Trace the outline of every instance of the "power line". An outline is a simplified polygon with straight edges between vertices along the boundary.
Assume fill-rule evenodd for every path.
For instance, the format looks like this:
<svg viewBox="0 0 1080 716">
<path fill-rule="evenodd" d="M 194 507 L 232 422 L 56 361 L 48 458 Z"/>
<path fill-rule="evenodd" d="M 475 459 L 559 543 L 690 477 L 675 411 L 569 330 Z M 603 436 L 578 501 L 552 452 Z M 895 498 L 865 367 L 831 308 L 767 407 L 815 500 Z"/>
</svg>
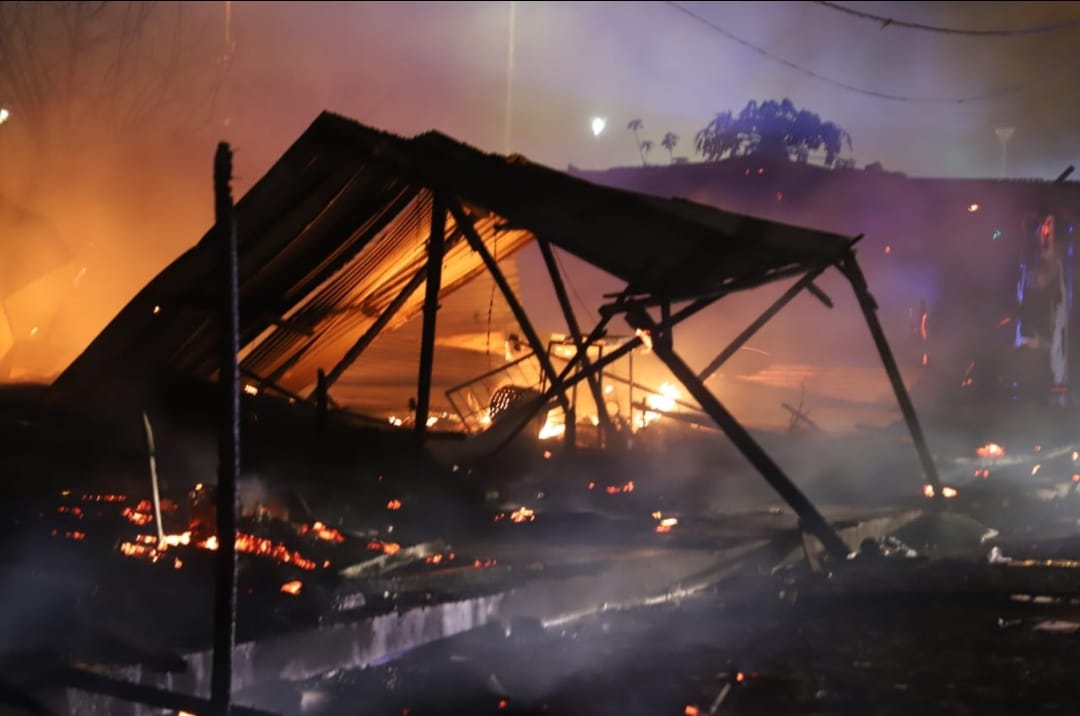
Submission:
<svg viewBox="0 0 1080 716">
<path fill-rule="evenodd" d="M 939 26 L 899 20 L 854 9 L 832 2 L 818 0 L 814 3 L 847 15 L 879 24 L 881 29 L 896 27 L 957 36 L 980 37 L 1017 37 L 1051 33 L 1080 27 L 1080 19 L 1068 21 L 1063 23 L 1016 29 L 994 29 L 980 30 Z"/>
<path fill-rule="evenodd" d="M 879 99 L 901 102 L 924 103 L 949 103 L 960 104 L 993 100 L 1019 93 L 1045 81 L 1055 73 L 1049 72 L 1040 74 L 1024 82 L 1008 86 L 986 94 L 956 97 L 900 95 L 872 90 L 843 82 L 810 69 L 769 51 L 740 37 L 702 16 L 675 2 L 668 0 L 666 4 L 730 40 L 769 59 L 804 75 L 846 91 Z"/>
</svg>

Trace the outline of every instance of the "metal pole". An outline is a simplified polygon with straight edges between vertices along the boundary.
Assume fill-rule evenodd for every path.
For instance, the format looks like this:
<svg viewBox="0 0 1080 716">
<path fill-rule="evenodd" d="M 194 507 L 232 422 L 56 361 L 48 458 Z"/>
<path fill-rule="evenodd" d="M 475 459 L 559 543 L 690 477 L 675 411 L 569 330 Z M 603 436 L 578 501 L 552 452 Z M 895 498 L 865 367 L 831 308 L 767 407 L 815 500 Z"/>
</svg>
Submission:
<svg viewBox="0 0 1080 716">
<path fill-rule="evenodd" d="M 736 447 L 798 515 L 804 528 L 818 538 L 830 555 L 837 559 L 845 559 L 850 549 L 814 506 L 750 434 L 704 385 L 690 367 L 675 353 L 671 339 L 671 324 L 657 325 L 643 308 L 635 307 L 626 317 L 633 328 L 647 328 L 653 334 L 653 352 L 666 364 L 673 374 L 729 438 Z"/>
<path fill-rule="evenodd" d="M 935 496 L 939 500 L 942 491 L 938 472 L 914 407 L 883 329 L 877 316 L 877 305 L 869 290 L 865 277 L 853 254 L 849 255 L 841 264 L 841 268 L 851 284 L 895 394 L 919 457 L 928 482 L 934 487 Z"/>
<path fill-rule="evenodd" d="M 553 252 L 549 243 L 544 239 L 537 236 L 537 242 L 548 271 L 561 309 L 584 367 L 588 369 L 591 363 L 588 357 L 589 344 L 585 343 L 572 307 Z M 609 435 L 615 434 L 608 414 L 599 376 L 590 372 L 588 382 L 597 410 L 597 416 L 600 422 L 600 429 L 601 444 L 605 443 Z"/>
<path fill-rule="evenodd" d="M 429 412 L 433 366 L 436 324 L 444 251 L 446 208 L 437 196 L 433 201 L 430 232 L 427 249 L 428 254 L 426 291 L 423 309 L 423 319 L 417 401 L 414 428 L 417 438 L 422 441 L 426 435 Z"/>
<path fill-rule="evenodd" d="M 812 285 L 813 281 L 825 271 L 827 267 L 822 267 L 808 273 L 790 287 L 754 321 L 749 325 L 724 348 L 698 375 L 699 380 L 706 381 L 771 319 L 800 293 Z"/>
<path fill-rule="evenodd" d="M 235 218 L 231 193 L 232 153 L 228 143 L 220 143 L 215 156 L 214 173 L 216 233 L 220 244 L 222 275 L 222 302 L 219 317 L 221 348 L 219 383 L 222 405 L 218 448 L 219 458 L 217 506 L 217 529 L 219 548 L 216 554 L 215 575 L 214 626 L 211 699 L 220 714 L 228 715 L 231 710 L 232 658 L 235 641 L 236 569 L 235 537 L 238 501 L 237 488 L 240 466 L 239 365 L 238 361 L 239 339 L 238 251 Z"/>
</svg>

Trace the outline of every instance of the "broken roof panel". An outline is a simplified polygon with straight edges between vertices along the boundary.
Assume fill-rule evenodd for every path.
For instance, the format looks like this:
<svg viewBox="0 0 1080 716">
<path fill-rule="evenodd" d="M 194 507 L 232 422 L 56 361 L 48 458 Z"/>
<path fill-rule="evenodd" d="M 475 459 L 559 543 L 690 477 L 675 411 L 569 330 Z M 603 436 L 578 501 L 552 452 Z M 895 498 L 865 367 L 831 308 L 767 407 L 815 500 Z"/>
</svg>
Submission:
<svg viewBox="0 0 1080 716">
<path fill-rule="evenodd" d="M 490 253 L 504 259 L 537 235 L 628 283 L 631 290 L 677 300 L 760 282 L 841 258 L 850 245 L 845 238 L 744 217 L 679 200 L 668 200 L 602 187 L 518 158 L 487 154 L 433 132 L 409 140 L 371 129 L 340 116 L 324 112 L 237 205 L 241 310 L 240 339 L 243 371 L 296 393 L 312 388 L 317 370 L 332 368 L 409 284 L 422 285 L 433 192 L 461 205 Z M 197 245 L 164 270 L 134 298 L 56 382 L 52 395 L 60 399 L 98 394 L 105 385 L 175 372 L 210 379 L 216 366 L 216 313 L 219 258 L 210 231 Z M 453 292 L 485 269 L 449 218 L 442 293 Z M 388 330 L 421 311 L 423 289 L 411 291 Z"/>
</svg>

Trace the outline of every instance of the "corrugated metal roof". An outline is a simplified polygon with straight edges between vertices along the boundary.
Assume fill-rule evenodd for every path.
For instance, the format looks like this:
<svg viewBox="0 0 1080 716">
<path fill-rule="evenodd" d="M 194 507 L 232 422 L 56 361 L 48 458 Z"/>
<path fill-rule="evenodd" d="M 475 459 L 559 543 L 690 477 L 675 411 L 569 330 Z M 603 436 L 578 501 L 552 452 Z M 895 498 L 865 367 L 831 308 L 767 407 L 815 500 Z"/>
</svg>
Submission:
<svg viewBox="0 0 1080 716">
<path fill-rule="evenodd" d="M 313 386 L 317 369 L 332 367 L 423 267 L 433 191 L 461 202 L 490 251 L 506 258 L 537 235 L 625 281 L 635 290 L 678 299 L 722 290 L 734 282 L 759 281 L 838 258 L 849 248 L 845 238 L 744 217 L 679 200 L 668 200 L 602 187 L 517 158 L 487 154 L 433 132 L 408 140 L 371 129 L 340 116 L 324 112 L 236 206 L 240 256 L 242 368 L 298 393 Z M 210 379 L 216 364 L 215 317 L 218 256 L 211 232 L 146 286 L 54 384 L 53 395 L 60 399 L 91 397 L 109 385 L 135 382 L 174 372 Z M 484 271 L 483 264 L 465 241 L 458 240 L 446 251 L 442 293 L 448 294 Z M 404 304 L 391 328 L 421 311 L 422 288 Z M 453 243 L 460 235 L 452 218 L 447 221 L 447 239 Z"/>
</svg>

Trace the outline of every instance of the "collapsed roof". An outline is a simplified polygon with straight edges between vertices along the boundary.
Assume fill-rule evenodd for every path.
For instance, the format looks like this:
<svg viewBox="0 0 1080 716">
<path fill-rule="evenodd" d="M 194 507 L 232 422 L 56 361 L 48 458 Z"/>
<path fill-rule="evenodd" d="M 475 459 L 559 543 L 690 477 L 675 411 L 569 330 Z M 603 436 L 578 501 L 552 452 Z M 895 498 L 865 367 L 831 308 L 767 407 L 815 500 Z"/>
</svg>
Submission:
<svg viewBox="0 0 1080 716">
<path fill-rule="evenodd" d="M 340 116 L 324 112 L 236 205 L 239 263 L 241 369 L 245 374 L 287 392 L 302 393 L 315 385 L 317 371 L 335 366 L 390 307 L 399 308 L 381 329 L 390 331 L 421 311 L 433 196 L 458 207 L 488 251 L 502 260 L 537 236 L 626 282 L 629 292 L 677 301 L 756 285 L 835 262 L 849 251 L 849 239 L 730 213 L 679 199 L 669 200 L 595 185 L 517 157 L 487 154 L 432 131 L 409 140 L 370 128 Z M 53 385 L 52 397 L 68 402 L 113 394 L 117 387 L 173 373 L 210 380 L 216 368 L 219 255 L 213 230 L 142 289 Z M 440 295 L 445 297 L 485 271 L 484 261 L 460 236 L 467 229 L 447 216 L 446 248 Z"/>
</svg>

